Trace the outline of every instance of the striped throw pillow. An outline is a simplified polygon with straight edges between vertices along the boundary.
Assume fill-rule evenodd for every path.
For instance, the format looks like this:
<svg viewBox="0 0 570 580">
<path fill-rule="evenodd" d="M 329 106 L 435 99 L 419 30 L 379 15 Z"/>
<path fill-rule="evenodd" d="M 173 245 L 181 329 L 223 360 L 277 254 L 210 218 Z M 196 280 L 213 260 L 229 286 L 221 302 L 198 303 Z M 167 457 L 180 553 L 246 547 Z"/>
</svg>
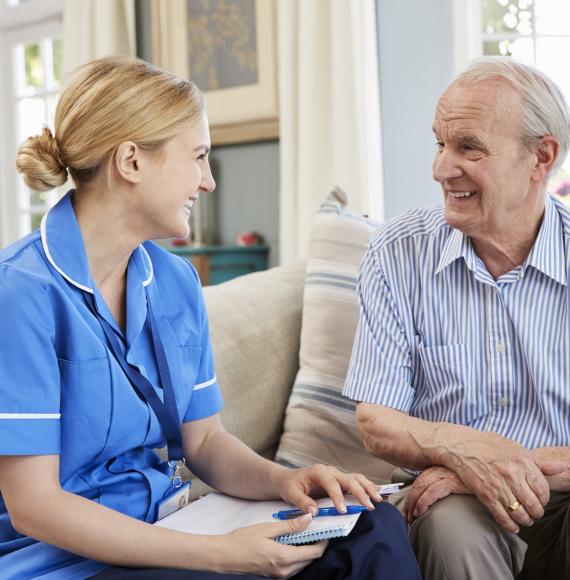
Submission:
<svg viewBox="0 0 570 580">
<path fill-rule="evenodd" d="M 298 467 L 318 463 L 333 465 L 346 472 L 362 472 L 377 483 L 388 482 L 394 467 L 369 455 L 363 446 L 356 427 L 354 402 L 342 396 L 342 389 L 345 381 L 359 314 L 356 287 L 357 272 L 369 238 L 379 224 L 368 218 L 347 210 L 348 195 L 337 187 L 328 196 L 318 212 L 311 234 L 305 283 L 300 353 L 300 366 L 287 408 L 283 432 L 275 460 L 287 466 Z"/>
</svg>

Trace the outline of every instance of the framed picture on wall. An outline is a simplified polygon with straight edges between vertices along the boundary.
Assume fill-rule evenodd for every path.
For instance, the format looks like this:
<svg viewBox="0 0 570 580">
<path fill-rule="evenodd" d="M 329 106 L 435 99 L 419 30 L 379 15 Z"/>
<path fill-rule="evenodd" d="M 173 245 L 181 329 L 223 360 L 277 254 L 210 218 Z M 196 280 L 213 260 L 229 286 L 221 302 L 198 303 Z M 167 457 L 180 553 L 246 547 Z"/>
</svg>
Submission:
<svg viewBox="0 0 570 580">
<path fill-rule="evenodd" d="M 279 137 L 276 61 L 276 29 L 275 0 L 152 0 L 153 56 L 156 64 L 196 83 L 205 94 L 213 144 L 224 144 L 273 139 Z"/>
</svg>

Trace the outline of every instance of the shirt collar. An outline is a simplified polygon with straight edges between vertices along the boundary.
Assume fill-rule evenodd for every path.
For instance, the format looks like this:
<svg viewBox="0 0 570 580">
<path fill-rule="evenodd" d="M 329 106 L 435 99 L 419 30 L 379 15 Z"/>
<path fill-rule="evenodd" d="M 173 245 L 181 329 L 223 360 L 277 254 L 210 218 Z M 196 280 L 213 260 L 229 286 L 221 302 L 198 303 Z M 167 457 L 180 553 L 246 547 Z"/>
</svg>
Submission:
<svg viewBox="0 0 570 580">
<path fill-rule="evenodd" d="M 563 285 L 567 286 L 567 278 L 564 236 L 564 227 L 560 216 L 551 197 L 547 194 L 545 202 L 545 210 L 543 220 L 533 247 L 522 265 L 520 273 L 523 277 L 526 269 L 531 266 Z M 469 237 L 457 229 L 453 229 L 445 242 L 436 272 L 436 275 L 459 258 L 463 257 L 468 268 L 473 271 L 477 271 L 477 258 Z"/>
<path fill-rule="evenodd" d="M 94 285 L 90 272 L 80 228 L 76 218 L 72 203 L 72 196 L 75 190 L 71 190 L 43 217 L 40 228 L 42 247 L 48 260 L 55 270 L 65 278 L 69 283 L 82 290 L 93 294 Z M 149 285 L 153 278 L 153 267 L 150 257 L 144 247 L 140 245 L 133 252 L 130 263 L 134 263 L 141 274 L 142 287 Z"/>
<path fill-rule="evenodd" d="M 567 277 L 565 253 L 564 229 L 562 221 L 551 197 L 548 195 L 546 196 L 544 217 L 536 239 L 530 252 L 527 258 L 523 264 L 521 274 L 523 275 L 527 268 L 531 266 L 559 283 L 565 286 L 567 285 Z"/>
<path fill-rule="evenodd" d="M 460 258 L 464 258 L 467 266 L 472 271 L 476 271 L 476 256 L 469 237 L 464 234 L 458 229 L 452 229 L 444 244 L 443 248 L 435 274 L 438 274 L 452 263 Z"/>
</svg>

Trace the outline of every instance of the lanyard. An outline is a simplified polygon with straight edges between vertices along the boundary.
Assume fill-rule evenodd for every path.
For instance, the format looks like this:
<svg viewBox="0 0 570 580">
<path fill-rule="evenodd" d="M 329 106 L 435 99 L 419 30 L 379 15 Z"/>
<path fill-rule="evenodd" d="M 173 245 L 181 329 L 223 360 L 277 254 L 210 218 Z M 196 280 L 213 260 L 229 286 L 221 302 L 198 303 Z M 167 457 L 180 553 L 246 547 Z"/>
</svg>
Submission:
<svg viewBox="0 0 570 580">
<path fill-rule="evenodd" d="M 150 323 L 152 339 L 158 366 L 160 380 L 163 390 L 164 402 L 162 402 L 150 381 L 134 366 L 127 361 L 117 335 L 112 327 L 98 312 L 95 303 L 94 296 L 90 293 L 84 293 L 85 299 L 89 308 L 99 321 L 107 339 L 108 344 L 114 357 L 122 369 L 137 394 L 150 405 L 157 417 L 167 441 L 168 455 L 169 462 L 175 462 L 183 459 L 182 442 L 179 417 L 174 394 L 172 379 L 158 327 L 166 322 L 162 316 L 156 319 L 147 290 L 146 295 L 147 299 L 148 317 Z"/>
</svg>

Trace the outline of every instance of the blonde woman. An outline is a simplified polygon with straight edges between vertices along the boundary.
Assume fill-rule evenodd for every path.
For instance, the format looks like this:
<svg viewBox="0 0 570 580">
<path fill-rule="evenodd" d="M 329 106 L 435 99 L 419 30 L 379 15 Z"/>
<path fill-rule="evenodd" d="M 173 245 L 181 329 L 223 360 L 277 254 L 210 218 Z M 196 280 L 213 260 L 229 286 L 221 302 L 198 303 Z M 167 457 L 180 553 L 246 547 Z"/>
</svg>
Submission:
<svg viewBox="0 0 570 580">
<path fill-rule="evenodd" d="M 342 491 L 351 491 L 370 511 L 379 499 L 373 485 L 360 474 L 347 475 L 321 465 L 292 471 L 261 458 L 224 430 L 218 415 L 222 404 L 214 370 L 206 313 L 197 274 L 189 263 L 173 256 L 148 240 L 188 234 L 188 219 L 194 203 L 215 187 L 208 160 L 210 140 L 202 96 L 194 85 L 138 60 L 115 57 L 91 62 L 77 71 L 57 105 L 54 136 L 47 128 L 21 145 L 16 164 L 30 188 L 43 191 L 62 185 L 70 175 L 76 186 L 45 216 L 40 229 L 0 252 L 0 574 L 1 578 L 84 578 L 96 575 L 117 578 L 209 578 L 241 573 L 269 576 L 343 577 L 349 568 L 367 578 L 415 578 L 417 571 L 402 522 L 392 507 L 383 504 L 363 516 L 360 527 L 343 544 L 351 555 L 357 542 L 363 563 L 324 543 L 294 547 L 277 544 L 275 536 L 308 526 L 310 515 L 292 521 L 246 528 L 226 535 L 210 537 L 180 533 L 151 525 L 175 490 L 173 463 L 184 457 L 194 472 L 218 489 L 236 496 L 257 499 L 282 498 L 309 513 L 316 507 L 312 497 L 326 493 L 342 509 Z M 162 462 L 152 449 L 167 445 L 170 462 Z"/>
</svg>

